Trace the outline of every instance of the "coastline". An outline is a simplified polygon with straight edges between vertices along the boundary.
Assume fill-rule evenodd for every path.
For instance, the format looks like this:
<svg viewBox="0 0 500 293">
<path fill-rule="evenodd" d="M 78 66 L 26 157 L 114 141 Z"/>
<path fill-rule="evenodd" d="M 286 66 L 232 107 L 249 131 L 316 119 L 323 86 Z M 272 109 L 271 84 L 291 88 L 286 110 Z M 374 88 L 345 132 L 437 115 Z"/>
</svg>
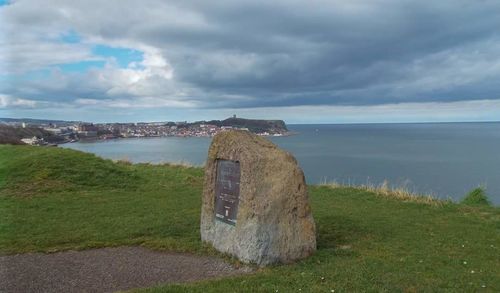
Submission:
<svg viewBox="0 0 500 293">
<path fill-rule="evenodd" d="M 139 139 L 162 138 L 211 138 L 215 135 L 167 135 L 165 136 L 127 136 L 105 137 L 93 137 L 91 138 L 87 137 L 72 141 L 65 141 L 55 144 L 58 145 L 69 144 L 78 142 L 85 143 L 90 143 L 94 142 L 115 140 L 130 139 Z M 258 135 L 266 138 L 275 137 L 288 137 L 297 135 L 301 132 L 295 131 L 286 131 L 288 132 L 277 134 L 261 134 L 255 133 Z M 249 130 L 244 130 L 247 131 Z"/>
</svg>

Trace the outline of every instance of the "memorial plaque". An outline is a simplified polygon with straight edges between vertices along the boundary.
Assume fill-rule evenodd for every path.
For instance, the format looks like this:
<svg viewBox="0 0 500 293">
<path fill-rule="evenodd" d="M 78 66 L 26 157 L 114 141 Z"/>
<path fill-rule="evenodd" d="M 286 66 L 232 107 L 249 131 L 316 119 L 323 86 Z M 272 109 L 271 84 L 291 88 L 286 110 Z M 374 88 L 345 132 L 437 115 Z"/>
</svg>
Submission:
<svg viewBox="0 0 500 293">
<path fill-rule="evenodd" d="M 240 189 L 240 163 L 236 161 L 226 160 L 217 160 L 217 169 L 215 193 L 215 218 L 225 223 L 235 226 L 238 208 Z"/>
<path fill-rule="evenodd" d="M 307 257 L 316 251 L 316 229 L 311 210 L 304 174 L 297 161 L 291 154 L 281 149 L 268 140 L 248 131 L 236 130 L 227 130 L 215 135 L 210 146 L 206 163 L 200 222 L 200 233 L 202 242 L 209 244 L 218 251 L 233 256 L 246 263 L 253 263 L 262 266 L 279 263 L 287 263 Z"/>
</svg>

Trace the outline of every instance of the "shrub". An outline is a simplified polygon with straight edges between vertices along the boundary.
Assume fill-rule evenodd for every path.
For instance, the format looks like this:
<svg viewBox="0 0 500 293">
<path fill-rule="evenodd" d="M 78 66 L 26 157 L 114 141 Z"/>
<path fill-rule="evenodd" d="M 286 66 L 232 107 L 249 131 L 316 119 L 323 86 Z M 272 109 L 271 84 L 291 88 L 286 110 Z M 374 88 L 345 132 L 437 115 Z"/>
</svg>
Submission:
<svg viewBox="0 0 500 293">
<path fill-rule="evenodd" d="M 461 202 L 461 203 L 469 205 L 491 205 L 491 204 L 486 194 L 485 189 L 481 187 L 477 187 L 469 192 L 464 198 Z"/>
</svg>

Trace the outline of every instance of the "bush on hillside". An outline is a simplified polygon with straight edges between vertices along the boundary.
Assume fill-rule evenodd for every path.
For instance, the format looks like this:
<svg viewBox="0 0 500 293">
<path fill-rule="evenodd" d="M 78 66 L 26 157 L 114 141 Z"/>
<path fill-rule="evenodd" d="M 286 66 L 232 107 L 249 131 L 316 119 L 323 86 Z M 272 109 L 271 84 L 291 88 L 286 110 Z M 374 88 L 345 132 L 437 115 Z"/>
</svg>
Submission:
<svg viewBox="0 0 500 293">
<path fill-rule="evenodd" d="M 461 202 L 461 203 L 469 205 L 491 205 L 491 204 L 486 194 L 485 189 L 481 187 L 477 187 L 468 193 Z"/>
</svg>

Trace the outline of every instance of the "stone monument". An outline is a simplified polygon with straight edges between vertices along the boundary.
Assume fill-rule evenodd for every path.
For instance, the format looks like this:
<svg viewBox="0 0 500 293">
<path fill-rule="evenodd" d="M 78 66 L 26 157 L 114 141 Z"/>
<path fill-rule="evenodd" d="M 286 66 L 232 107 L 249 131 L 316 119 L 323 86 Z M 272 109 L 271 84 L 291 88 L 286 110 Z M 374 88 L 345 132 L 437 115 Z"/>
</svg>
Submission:
<svg viewBox="0 0 500 293">
<path fill-rule="evenodd" d="M 316 250 L 315 224 L 311 212 L 304 175 L 295 158 L 266 139 L 246 131 L 232 130 L 221 132 L 214 137 L 210 147 L 206 164 L 200 227 L 202 241 L 209 243 L 219 251 L 236 257 L 244 262 L 255 263 L 262 266 L 277 263 L 286 263 L 309 256 Z"/>
</svg>

